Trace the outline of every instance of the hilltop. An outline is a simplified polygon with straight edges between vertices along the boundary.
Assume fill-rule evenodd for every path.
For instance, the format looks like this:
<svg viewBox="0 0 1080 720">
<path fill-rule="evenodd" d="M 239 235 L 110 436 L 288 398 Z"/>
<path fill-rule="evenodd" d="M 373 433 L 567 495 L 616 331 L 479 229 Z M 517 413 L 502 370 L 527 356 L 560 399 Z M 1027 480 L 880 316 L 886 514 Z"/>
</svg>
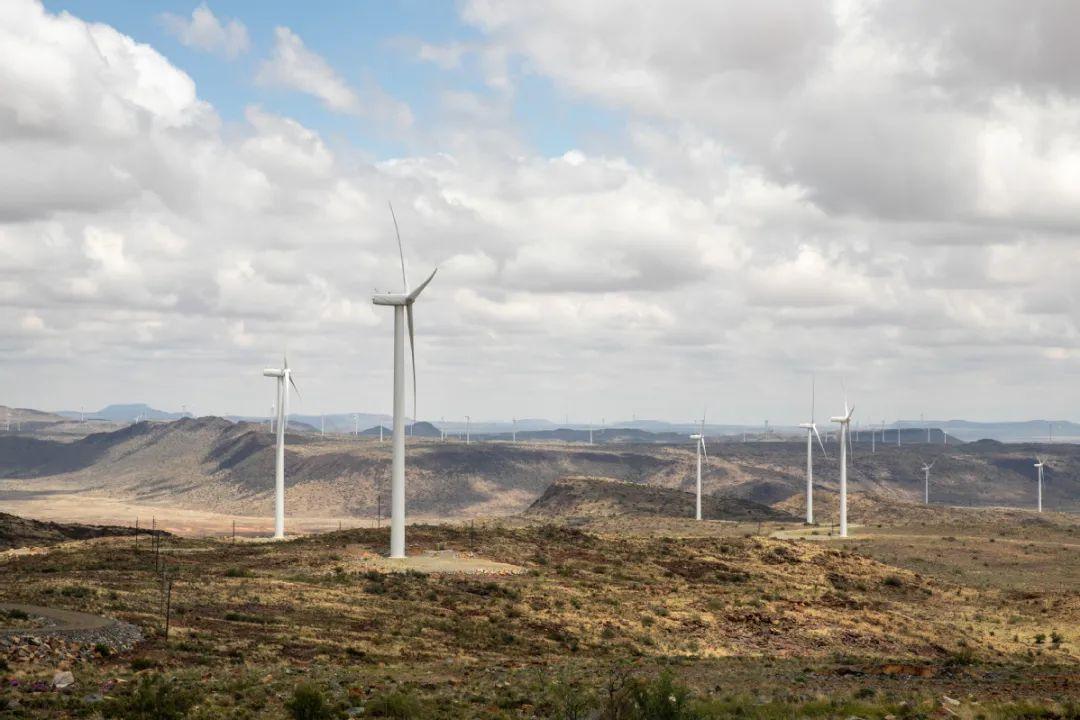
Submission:
<svg viewBox="0 0 1080 720">
<path fill-rule="evenodd" d="M 683 491 L 596 477 L 571 477 L 555 480 L 525 512 L 527 516 L 551 518 L 558 517 L 636 516 L 693 517 L 695 512 L 695 495 Z M 751 521 L 762 520 L 794 521 L 796 517 L 764 505 L 743 499 L 711 495 L 702 495 L 702 519 Z"/>
<path fill-rule="evenodd" d="M 91 538 L 118 536 L 130 536 L 135 534 L 135 529 L 131 527 L 70 524 L 37 521 L 0 512 L 0 550 L 32 546 L 44 546 L 72 540 L 83 540 Z M 149 535 L 149 529 L 142 529 L 139 533 Z M 168 534 L 157 530 L 157 534 Z"/>
</svg>

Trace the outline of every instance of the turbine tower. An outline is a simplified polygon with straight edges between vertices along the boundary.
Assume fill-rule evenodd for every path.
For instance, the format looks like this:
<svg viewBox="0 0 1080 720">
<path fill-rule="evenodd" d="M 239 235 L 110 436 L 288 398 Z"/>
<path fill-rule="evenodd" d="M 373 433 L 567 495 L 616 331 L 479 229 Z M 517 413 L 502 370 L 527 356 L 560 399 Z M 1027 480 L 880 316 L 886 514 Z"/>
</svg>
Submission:
<svg viewBox="0 0 1080 720">
<path fill-rule="evenodd" d="M 843 416 L 835 416 L 831 418 L 831 422 L 840 424 L 840 506 L 839 510 L 840 532 L 840 537 L 847 537 L 847 452 L 850 441 L 849 429 L 854 407 L 849 409 L 847 399 L 845 395 Z"/>
<path fill-rule="evenodd" d="M 812 447 L 813 437 L 816 436 L 823 453 L 827 454 L 816 425 L 815 418 L 815 401 L 814 380 L 812 379 L 811 417 L 809 422 L 800 424 L 799 427 L 807 430 L 807 460 L 806 483 L 806 524 L 812 525 L 814 521 L 813 517 L 813 468 Z"/>
<path fill-rule="evenodd" d="M 398 243 L 404 291 L 400 294 L 387 293 L 373 296 L 372 304 L 394 307 L 394 354 L 392 455 L 391 510 L 391 537 L 390 558 L 405 558 L 405 369 L 404 332 L 407 321 L 412 364 L 414 423 L 416 416 L 416 378 L 413 309 L 414 302 L 434 277 L 437 268 L 415 289 L 409 290 L 400 235 L 391 204 L 390 209 Z"/>
<path fill-rule="evenodd" d="M 704 428 L 705 416 L 703 415 L 700 432 L 690 436 L 690 439 L 695 440 L 697 454 L 696 473 L 696 492 L 695 519 L 698 521 L 702 520 L 702 455 L 707 461 L 707 452 L 705 444 Z"/>
<path fill-rule="evenodd" d="M 517 421 L 516 418 L 512 418 L 512 442 L 517 443 L 516 433 L 517 435 L 516 425 Z"/>
<path fill-rule="evenodd" d="M 263 376 L 276 378 L 277 410 L 275 480 L 275 514 L 274 539 L 284 539 L 284 496 L 285 492 L 284 475 L 284 458 L 285 432 L 287 421 L 287 407 L 290 384 L 299 397 L 299 392 L 293 379 L 286 358 L 283 354 L 283 366 L 279 369 L 268 368 L 263 370 Z"/>
<path fill-rule="evenodd" d="M 1033 465 L 1037 470 L 1038 474 L 1037 497 L 1037 512 L 1042 513 L 1042 494 L 1043 474 L 1045 462 L 1043 459 L 1037 457 L 1037 463 Z"/>
<path fill-rule="evenodd" d="M 470 429 L 471 417 L 467 415 L 465 416 L 466 422 L 466 445 L 470 444 Z"/>
<path fill-rule="evenodd" d="M 936 462 L 936 459 L 928 465 L 924 463 L 922 468 L 925 474 L 924 487 L 924 504 L 929 505 L 929 481 L 930 471 Z"/>
</svg>

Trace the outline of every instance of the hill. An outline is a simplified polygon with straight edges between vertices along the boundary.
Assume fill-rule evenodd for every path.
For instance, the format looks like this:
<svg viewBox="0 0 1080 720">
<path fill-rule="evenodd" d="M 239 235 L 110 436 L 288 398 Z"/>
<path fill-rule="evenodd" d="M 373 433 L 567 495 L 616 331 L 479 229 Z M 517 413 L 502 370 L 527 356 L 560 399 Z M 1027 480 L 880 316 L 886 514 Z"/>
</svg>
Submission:
<svg viewBox="0 0 1080 720">
<path fill-rule="evenodd" d="M 638 516 L 694 517 L 696 495 L 682 491 L 597 477 L 569 477 L 556 480 L 524 513 L 529 516 L 542 517 Z M 784 512 L 745 499 L 703 494 L 702 503 L 702 517 L 711 520 L 762 520 L 795 521 L 795 517 Z"/>
<path fill-rule="evenodd" d="M 49 436 L 41 433 L 0 434 L 0 493 L 45 502 L 51 493 L 91 495 L 121 502 L 265 517 L 271 513 L 274 464 L 274 439 L 265 426 L 205 416 L 169 422 L 144 422 L 78 437 Z M 558 478 L 585 476 L 603 477 L 685 492 L 693 489 L 695 456 L 690 442 L 657 443 L 477 442 L 470 443 L 417 436 L 407 438 L 407 493 L 410 517 L 432 519 L 516 514 L 525 510 Z M 872 454 L 864 444 L 857 445 L 849 471 L 852 496 L 869 495 L 900 502 L 921 502 L 923 487 L 922 462 L 937 460 L 931 476 L 931 503 L 949 505 L 1033 507 L 1035 492 L 1034 454 L 1048 457 L 1043 503 L 1048 510 L 1080 510 L 1080 447 L 1069 445 L 1007 445 L 983 442 L 961 445 L 910 444 L 878 446 Z M 385 509 L 392 444 L 365 436 L 322 436 L 290 422 L 286 452 L 287 511 L 290 517 L 375 518 L 381 495 Z M 805 445 L 801 442 L 710 443 L 710 457 L 703 470 L 704 493 L 766 505 L 787 501 L 798 503 L 804 491 Z M 838 477 L 835 442 L 830 444 L 830 457 L 815 454 L 815 483 L 823 491 L 835 490 Z M 57 427 L 87 426 L 93 423 L 68 423 Z M 438 431 L 421 422 L 425 434 Z M 81 515 L 65 515 L 63 519 L 81 520 Z"/>
<path fill-rule="evenodd" d="M 79 524 L 68 524 L 38 521 L 0 512 L 0 550 L 4 550 L 22 547 L 50 545 L 71 540 L 83 540 L 93 538 L 111 536 L 130 536 L 136 534 L 133 527 L 87 525 Z M 139 534 L 150 534 L 150 530 L 142 529 Z M 169 535 L 160 530 L 157 534 Z"/>
</svg>

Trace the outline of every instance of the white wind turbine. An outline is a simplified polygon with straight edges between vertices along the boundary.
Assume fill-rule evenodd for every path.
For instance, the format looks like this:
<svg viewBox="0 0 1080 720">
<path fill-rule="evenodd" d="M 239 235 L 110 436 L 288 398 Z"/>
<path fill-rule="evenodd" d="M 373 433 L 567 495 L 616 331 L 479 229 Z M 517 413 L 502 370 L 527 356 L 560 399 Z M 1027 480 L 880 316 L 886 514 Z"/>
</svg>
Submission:
<svg viewBox="0 0 1080 720">
<path fill-rule="evenodd" d="M 929 481 L 930 471 L 936 462 L 936 459 L 929 464 L 924 463 L 922 468 L 925 474 L 924 485 L 924 504 L 929 505 Z"/>
<path fill-rule="evenodd" d="M 390 208 L 398 244 L 404 290 L 401 294 L 386 293 L 373 296 L 372 303 L 378 305 L 394 307 L 394 360 L 391 505 L 391 558 L 405 558 L 405 374 L 404 329 L 407 321 L 412 364 L 414 423 L 416 416 L 416 381 L 413 304 L 435 275 L 437 268 L 415 289 L 409 290 L 400 235 L 391 204 Z"/>
<path fill-rule="evenodd" d="M 512 442 L 517 443 L 516 433 L 517 434 L 516 426 L 517 422 L 516 418 L 512 418 Z"/>
<path fill-rule="evenodd" d="M 285 492 L 284 475 L 284 460 L 285 432 L 287 424 L 287 407 L 290 384 L 299 397 L 299 392 L 293 379 L 286 358 L 283 354 L 283 366 L 279 369 L 268 368 L 263 370 L 263 376 L 276 378 L 277 408 L 277 425 L 275 475 L 275 520 L 274 539 L 284 539 L 284 496 Z"/>
<path fill-rule="evenodd" d="M 1037 462 L 1034 466 L 1037 470 L 1038 474 L 1037 495 L 1037 512 L 1042 513 L 1042 496 L 1043 474 L 1045 463 L 1046 462 L 1042 459 L 1036 456 Z"/>
<path fill-rule="evenodd" d="M 465 427 L 466 435 L 466 445 L 470 444 L 470 429 L 471 417 L 467 415 L 465 416 L 466 422 L 466 429 Z"/>
<path fill-rule="evenodd" d="M 700 432 L 690 436 L 690 439 L 695 440 L 697 457 L 696 470 L 696 492 L 695 519 L 698 521 L 702 520 L 702 470 L 703 454 L 707 462 L 707 452 L 705 444 L 704 428 L 705 418 L 704 413 L 703 415 Z"/>
<path fill-rule="evenodd" d="M 813 515 L 813 470 L 812 447 L 813 437 L 816 436 L 823 453 L 827 455 L 825 448 L 815 422 L 815 403 L 814 380 L 812 380 L 811 422 L 799 424 L 799 427 L 807 430 L 807 461 L 806 484 L 806 523 L 811 526 L 814 522 Z"/>
<path fill-rule="evenodd" d="M 840 530 L 840 537 L 847 537 L 847 452 L 850 441 L 850 425 L 854 407 L 849 408 L 845 392 L 844 409 L 844 415 L 831 417 L 831 422 L 840 424 L 840 506 L 839 510 Z"/>
</svg>

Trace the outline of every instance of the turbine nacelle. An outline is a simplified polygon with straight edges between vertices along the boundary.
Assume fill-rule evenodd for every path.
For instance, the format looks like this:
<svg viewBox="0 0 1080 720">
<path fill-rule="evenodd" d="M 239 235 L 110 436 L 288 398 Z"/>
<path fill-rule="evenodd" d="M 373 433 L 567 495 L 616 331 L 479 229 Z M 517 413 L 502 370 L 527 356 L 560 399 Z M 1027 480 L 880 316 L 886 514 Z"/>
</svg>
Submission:
<svg viewBox="0 0 1080 720">
<path fill-rule="evenodd" d="M 262 374 L 267 377 L 275 377 L 279 378 L 284 377 L 285 370 L 281 369 L 276 369 L 268 368 L 264 369 Z"/>
</svg>

